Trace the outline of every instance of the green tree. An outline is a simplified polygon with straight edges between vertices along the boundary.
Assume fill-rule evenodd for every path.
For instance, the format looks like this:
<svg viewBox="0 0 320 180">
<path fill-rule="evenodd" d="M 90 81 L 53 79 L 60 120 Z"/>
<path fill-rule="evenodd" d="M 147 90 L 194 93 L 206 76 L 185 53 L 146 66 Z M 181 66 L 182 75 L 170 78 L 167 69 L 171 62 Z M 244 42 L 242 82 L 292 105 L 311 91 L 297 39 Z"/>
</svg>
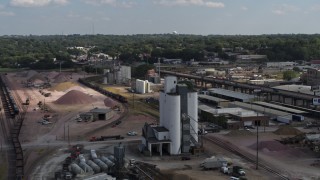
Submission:
<svg viewBox="0 0 320 180">
<path fill-rule="evenodd" d="M 299 73 L 295 71 L 289 70 L 288 71 L 284 71 L 283 74 L 283 79 L 288 81 L 299 76 Z"/>
</svg>

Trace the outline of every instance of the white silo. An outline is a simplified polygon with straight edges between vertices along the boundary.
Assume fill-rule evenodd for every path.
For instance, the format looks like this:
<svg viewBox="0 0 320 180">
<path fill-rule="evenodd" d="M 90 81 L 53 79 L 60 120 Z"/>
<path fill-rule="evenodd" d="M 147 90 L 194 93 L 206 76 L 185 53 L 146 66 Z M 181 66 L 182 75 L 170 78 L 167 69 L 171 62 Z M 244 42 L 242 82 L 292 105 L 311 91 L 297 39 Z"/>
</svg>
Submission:
<svg viewBox="0 0 320 180">
<path fill-rule="evenodd" d="M 108 75 L 110 71 L 109 69 L 104 69 L 104 77 L 103 84 L 108 84 Z"/>
<path fill-rule="evenodd" d="M 189 92 L 187 96 L 188 100 L 188 114 L 190 117 L 190 133 L 197 142 L 198 142 L 198 135 L 197 137 L 198 129 L 198 96 L 197 92 Z"/>
<path fill-rule="evenodd" d="M 181 128 L 180 111 L 181 107 L 180 106 L 180 95 L 174 94 L 167 94 L 161 91 L 160 96 L 160 125 L 163 126 L 169 130 L 169 134 L 171 141 L 170 150 L 170 154 L 174 155 L 175 154 L 180 154 L 181 150 L 180 148 L 181 144 Z"/>
<path fill-rule="evenodd" d="M 164 92 L 167 93 L 174 93 L 176 92 L 177 78 L 178 77 L 172 76 L 168 76 L 166 77 L 165 77 Z"/>
</svg>

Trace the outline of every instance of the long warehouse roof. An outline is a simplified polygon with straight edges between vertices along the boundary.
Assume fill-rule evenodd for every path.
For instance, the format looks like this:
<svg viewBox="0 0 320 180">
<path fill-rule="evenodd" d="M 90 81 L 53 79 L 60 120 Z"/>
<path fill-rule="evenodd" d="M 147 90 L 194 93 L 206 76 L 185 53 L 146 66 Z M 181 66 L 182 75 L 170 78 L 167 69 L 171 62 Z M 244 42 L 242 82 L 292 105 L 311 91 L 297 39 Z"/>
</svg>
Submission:
<svg viewBox="0 0 320 180">
<path fill-rule="evenodd" d="M 302 114 L 307 113 L 307 112 L 296 109 L 286 107 L 279 105 L 274 104 L 260 101 L 257 101 L 253 103 L 256 104 L 272 108 L 283 111 L 291 113 Z"/>
<path fill-rule="evenodd" d="M 210 88 L 212 89 L 208 89 L 208 91 L 213 92 L 213 93 L 221 95 L 230 97 L 239 99 L 243 100 L 247 100 L 252 99 L 256 96 L 252 95 L 243 93 L 229 90 L 217 88 Z"/>
<path fill-rule="evenodd" d="M 230 101 L 225 99 L 219 98 L 212 96 L 200 94 L 199 93 L 198 97 L 201 98 L 213 101 L 218 102 L 222 102 L 223 101 L 227 102 Z"/>
<path fill-rule="evenodd" d="M 236 102 L 231 102 L 229 103 L 229 107 L 241 107 L 247 109 L 249 109 L 260 112 L 264 112 L 266 114 L 270 114 L 276 116 L 285 116 L 289 114 L 290 114 L 290 113 L 282 111 L 269 108 L 261 106 L 260 106 L 253 104 L 251 106 L 251 104 L 235 101 Z"/>
</svg>

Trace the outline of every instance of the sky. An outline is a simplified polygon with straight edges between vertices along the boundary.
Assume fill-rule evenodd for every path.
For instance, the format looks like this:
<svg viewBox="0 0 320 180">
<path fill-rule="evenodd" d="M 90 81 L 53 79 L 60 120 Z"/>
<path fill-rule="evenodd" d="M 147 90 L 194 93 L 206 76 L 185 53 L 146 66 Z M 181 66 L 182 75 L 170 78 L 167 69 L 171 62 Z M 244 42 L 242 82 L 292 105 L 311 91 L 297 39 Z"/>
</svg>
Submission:
<svg viewBox="0 0 320 180">
<path fill-rule="evenodd" d="M 160 34 L 171 33 L 175 31 L 180 34 L 215 35 L 248 35 L 271 34 L 312 34 L 319 33 L 320 29 L 320 0 L 0 0 L 0 35 L 33 35 L 104 34 L 128 35 L 137 34 Z"/>
</svg>

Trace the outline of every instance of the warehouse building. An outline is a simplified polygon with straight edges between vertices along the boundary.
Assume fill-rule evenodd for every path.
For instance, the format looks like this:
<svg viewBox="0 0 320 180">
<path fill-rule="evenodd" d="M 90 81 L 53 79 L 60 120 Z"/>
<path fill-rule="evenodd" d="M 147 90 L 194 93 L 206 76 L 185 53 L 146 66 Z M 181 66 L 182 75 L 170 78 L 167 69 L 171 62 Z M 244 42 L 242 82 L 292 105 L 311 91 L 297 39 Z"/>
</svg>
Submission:
<svg viewBox="0 0 320 180">
<path fill-rule="evenodd" d="M 210 88 L 212 89 L 208 89 L 210 95 L 221 98 L 226 99 L 233 101 L 250 102 L 253 100 L 254 100 L 255 96 L 253 95 L 243 93 L 229 90 L 218 88 Z"/>
<path fill-rule="evenodd" d="M 91 110 L 90 111 L 91 115 L 92 113 L 92 119 L 93 121 L 98 120 L 107 120 L 113 117 L 113 111 L 110 109 L 95 108 Z"/>
<path fill-rule="evenodd" d="M 206 105 L 199 105 L 199 116 L 201 121 L 208 121 L 213 122 L 213 123 L 228 129 L 237 129 L 242 128 L 245 126 L 268 126 L 269 124 L 269 117 L 264 115 L 264 114 L 253 111 L 247 110 L 240 108 L 225 108 L 217 109 L 210 107 Z"/>
<path fill-rule="evenodd" d="M 200 94 L 199 93 L 198 98 L 201 102 L 209 103 L 215 106 L 224 107 L 228 107 L 228 103 L 231 101 L 225 99 L 219 98 L 212 96 Z"/>
</svg>

